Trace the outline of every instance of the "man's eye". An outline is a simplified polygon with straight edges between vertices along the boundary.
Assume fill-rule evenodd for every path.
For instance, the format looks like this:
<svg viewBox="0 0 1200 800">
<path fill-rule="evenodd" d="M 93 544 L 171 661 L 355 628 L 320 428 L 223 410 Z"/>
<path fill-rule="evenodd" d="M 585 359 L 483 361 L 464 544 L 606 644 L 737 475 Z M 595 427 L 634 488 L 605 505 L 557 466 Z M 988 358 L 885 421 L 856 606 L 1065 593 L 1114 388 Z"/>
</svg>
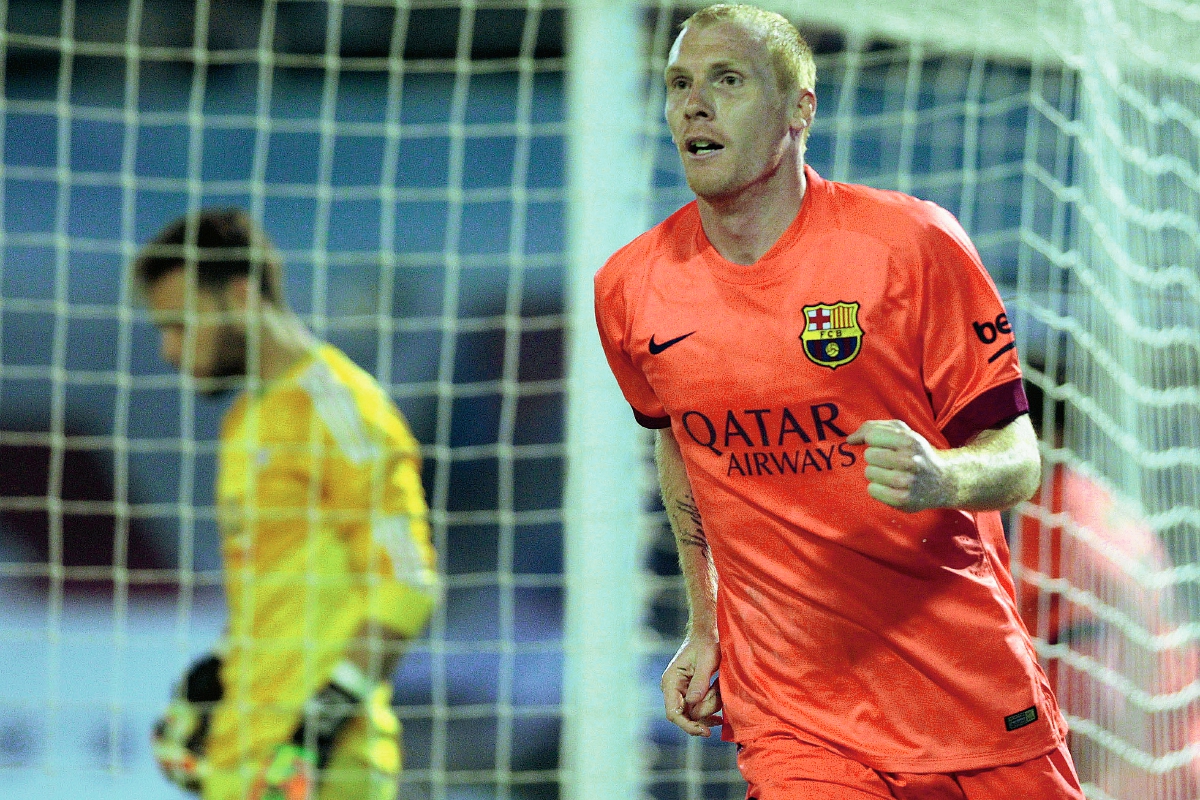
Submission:
<svg viewBox="0 0 1200 800">
<path fill-rule="evenodd" d="M 723 76 L 720 80 L 721 83 L 727 86 L 735 86 L 740 84 L 741 80 L 740 76 L 733 74 L 728 74 Z"/>
</svg>

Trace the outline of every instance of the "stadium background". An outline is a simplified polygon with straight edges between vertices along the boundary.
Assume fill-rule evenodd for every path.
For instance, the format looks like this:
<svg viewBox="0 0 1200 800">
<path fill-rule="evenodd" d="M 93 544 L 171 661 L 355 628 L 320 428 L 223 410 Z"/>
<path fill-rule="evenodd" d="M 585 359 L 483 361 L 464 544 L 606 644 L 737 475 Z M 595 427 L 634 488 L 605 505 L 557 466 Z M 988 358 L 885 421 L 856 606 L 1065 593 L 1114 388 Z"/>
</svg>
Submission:
<svg viewBox="0 0 1200 800">
<path fill-rule="evenodd" d="M 441 557 L 449 588 L 437 631 L 450 646 L 440 673 L 427 649 L 416 647 L 394 680 L 406 727 L 407 797 L 429 797 L 436 769 L 451 774 L 447 797 L 494 797 L 496 767 L 526 776 L 502 792 L 521 797 L 556 797 L 562 690 L 563 301 L 565 261 L 563 11 L 550 3 L 540 9 L 530 95 L 523 100 L 516 70 L 526 11 L 477 7 L 469 56 L 481 68 L 464 83 L 459 7 L 414 8 L 403 51 L 418 68 L 404 74 L 399 138 L 387 140 L 387 72 L 341 66 L 332 95 L 325 62 L 328 13 L 325 3 L 279 3 L 272 51 L 281 54 L 265 99 L 257 63 L 212 63 L 193 70 L 193 3 L 150 0 L 142 8 L 139 43 L 180 53 L 141 59 L 132 106 L 125 52 L 127 2 L 73 2 L 72 30 L 64 30 L 64 3 L 15 0 L 6 4 L 0 312 L 0 797 L 173 797 L 153 766 L 146 734 L 179 671 L 220 634 L 218 543 L 211 513 L 214 435 L 225 402 L 193 397 L 158 359 L 156 333 L 128 288 L 126 265 L 135 247 L 189 206 L 252 205 L 257 178 L 263 223 L 285 258 L 288 300 L 318 331 L 387 384 L 426 450 L 425 483 L 433 506 L 446 522 Z M 809 29 L 819 59 L 819 110 L 808 159 L 825 176 L 902 189 L 940 203 L 961 217 L 1005 294 L 1016 284 L 1029 68 L 1018 63 L 935 55 L 926 58 L 916 108 L 921 115 L 897 165 L 900 127 L 885 121 L 909 56 L 908 45 L 847 41 L 835 30 Z M 682 796 L 681 768 L 708 770 L 718 792 L 736 783 L 726 745 L 685 745 L 662 721 L 652 723 L 652 767 L 664 771 L 656 796 Z M 347 5 L 341 12 L 338 51 L 343 58 L 378 59 L 388 54 L 394 16 L 390 8 Z M 208 22 L 208 53 L 258 49 L 262 4 L 214 1 Z M 669 644 L 682 623 L 672 544 L 661 536 L 650 547 L 647 568 L 663 580 L 648 623 Z M 660 219 L 687 199 L 674 155 L 660 131 L 653 214 Z M 251 175 L 255 138 L 266 118 L 271 134 L 264 175 Z M 388 148 L 394 148 L 394 220 L 382 205 Z M 504 379 L 514 367 L 520 384 L 514 416 L 504 410 Z M 505 544 L 493 511 L 506 505 L 518 521 Z M 500 697 L 521 711 L 502 732 L 494 707 Z M 495 640 L 517 643 L 502 679 Z M 667 657 L 647 668 L 645 702 L 655 706 L 654 675 Z M 435 744 L 434 725 L 445 725 L 444 747 Z M 518 448 L 506 465 L 497 446 Z"/>
</svg>

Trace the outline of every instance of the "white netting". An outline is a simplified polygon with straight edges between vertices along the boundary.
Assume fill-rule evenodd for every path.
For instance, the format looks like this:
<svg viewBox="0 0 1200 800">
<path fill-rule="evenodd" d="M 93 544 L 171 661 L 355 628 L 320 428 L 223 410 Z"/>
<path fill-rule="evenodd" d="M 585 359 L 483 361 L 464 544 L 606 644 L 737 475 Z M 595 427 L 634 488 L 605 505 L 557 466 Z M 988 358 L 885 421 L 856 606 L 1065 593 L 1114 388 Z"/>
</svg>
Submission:
<svg viewBox="0 0 1200 800">
<path fill-rule="evenodd" d="M 1038 643 L 1056 671 L 1057 691 L 1074 730 L 1072 749 L 1090 794 L 1096 797 L 1188 798 L 1200 795 L 1195 765 L 1200 749 L 1196 569 L 1198 550 L 1200 438 L 1200 227 L 1200 6 L 1189 2 L 1081 2 L 1071 5 L 1077 24 L 1050 37 L 1058 65 L 1036 71 L 1031 98 L 1019 308 L 1030 330 L 1043 329 L 1044 351 L 1028 375 L 1044 392 L 1045 429 L 1043 439 L 1048 468 L 1040 502 L 1026 510 L 1026 558 L 1017 570 L 1036 603 Z"/>
<path fill-rule="evenodd" d="M 908 3 L 813 3 L 800 1 L 765 4 L 797 21 L 818 54 L 818 112 L 807 158 L 824 176 L 898 189 L 938 202 L 956 214 L 970 233 L 1010 308 L 1042 426 L 1047 481 L 1039 501 L 1021 507 L 1010 528 L 1023 608 L 1075 731 L 1070 742 L 1090 798 L 1187 798 L 1199 796 L 1192 764 L 1199 751 L 1196 611 L 1198 412 L 1198 244 L 1200 140 L 1200 5 L 1180 2 Z M 657 722 L 651 779 L 665 797 L 743 796 L 731 753 L 720 745 L 685 741 Z M 664 530 L 652 549 L 651 571 L 657 575 L 650 627 L 663 636 L 650 661 L 660 667 L 671 656 L 685 619 L 671 536 Z M 664 128 L 659 123 L 655 219 L 690 199 Z M 673 10 L 676 23 L 696 6 Z"/>
<path fill-rule="evenodd" d="M 564 780 L 558 742 L 562 705 L 563 350 L 567 219 L 563 149 L 571 120 L 604 120 L 603 93 L 567 112 L 563 2 L 378 2 L 12 1 L 0 4 L 3 65 L 0 248 L 0 797 L 161 796 L 169 791 L 150 761 L 145 735 L 179 670 L 218 635 L 222 620 L 211 486 L 219 405 L 193 397 L 189 385 L 159 365 L 153 331 L 124 278 L 127 262 L 167 219 L 205 205 L 243 205 L 261 220 L 284 254 L 292 306 L 388 386 L 426 448 L 425 476 L 447 588 L 446 602 L 396 678 L 405 728 L 409 797 L 557 797 Z M 1196 684 L 1198 387 L 1197 259 L 1200 5 L 1182 0 L 1072 0 L 1068 3 L 800 1 L 771 4 L 800 24 L 818 51 L 819 109 L 808 158 L 824 176 L 906 191 L 942 203 L 964 221 L 1010 306 L 1031 381 L 1041 388 L 1049 482 L 1013 533 L 1036 532 L 1014 558 L 1040 645 L 1076 732 L 1071 742 L 1091 797 L 1191 798 Z M 588 690 L 634 699 L 648 738 L 624 746 L 645 760 L 634 782 L 657 798 L 742 797 L 729 746 L 691 741 L 661 721 L 656 677 L 676 645 L 683 619 L 672 542 L 652 536 L 648 578 L 629 567 L 618 586 L 649 597 L 642 680 Z M 629 124 L 653 141 L 651 216 L 657 220 L 689 198 L 661 123 L 660 71 L 683 6 L 646 3 L 640 42 L 603 39 L 612 51 L 649 52 L 649 101 Z M 621 458 L 584 455 L 586 469 L 618 469 Z M 621 36 L 624 29 L 596 22 L 594 37 Z M 598 171 L 626 153 L 594 152 Z"/>
<path fill-rule="evenodd" d="M 407 730 L 403 797 L 546 797 L 556 795 L 561 682 L 562 286 L 562 5 L 538 2 L 467 3 L 77 2 L 0 4 L 4 74 L 3 223 L 0 227 L 0 431 L 3 608 L 0 619 L 0 795 L 27 798 L 169 796 L 173 791 L 157 773 L 147 748 L 150 726 L 188 660 L 214 644 L 223 622 L 212 497 L 217 421 L 226 404 L 195 398 L 191 386 L 159 362 L 155 333 L 127 281 L 127 264 L 165 222 L 205 206 L 242 206 L 262 223 L 283 254 L 290 303 L 310 325 L 378 377 L 408 417 L 425 455 L 425 481 L 447 594 L 426 636 L 414 645 L 396 680 L 398 710 Z"/>
</svg>

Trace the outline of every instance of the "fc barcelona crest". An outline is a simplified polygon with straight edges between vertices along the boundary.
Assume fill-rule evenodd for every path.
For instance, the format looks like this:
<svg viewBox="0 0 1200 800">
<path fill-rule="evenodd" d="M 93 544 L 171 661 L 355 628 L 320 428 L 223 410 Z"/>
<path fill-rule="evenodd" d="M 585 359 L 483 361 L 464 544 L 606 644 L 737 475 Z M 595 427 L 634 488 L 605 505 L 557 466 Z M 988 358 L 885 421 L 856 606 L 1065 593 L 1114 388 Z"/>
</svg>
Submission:
<svg viewBox="0 0 1200 800">
<path fill-rule="evenodd" d="M 864 333 L 858 323 L 857 316 L 860 306 L 859 302 L 839 302 L 832 304 L 820 304 L 802 307 L 806 323 L 804 331 L 800 336 L 805 354 L 813 363 L 834 369 L 855 359 L 861 350 Z"/>
</svg>

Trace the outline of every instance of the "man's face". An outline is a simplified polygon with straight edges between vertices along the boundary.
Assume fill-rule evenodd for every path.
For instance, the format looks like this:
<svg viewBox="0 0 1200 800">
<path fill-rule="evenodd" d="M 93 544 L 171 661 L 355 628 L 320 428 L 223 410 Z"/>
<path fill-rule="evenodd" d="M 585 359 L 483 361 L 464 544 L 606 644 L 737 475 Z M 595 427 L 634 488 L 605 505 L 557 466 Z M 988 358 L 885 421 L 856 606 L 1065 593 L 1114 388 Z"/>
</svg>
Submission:
<svg viewBox="0 0 1200 800">
<path fill-rule="evenodd" d="M 238 315 L 232 312 L 227 292 L 212 291 L 197 285 L 188 298 L 186 271 L 182 266 L 164 275 L 147 287 L 147 298 L 150 310 L 161 336 L 161 356 L 177 370 L 185 370 L 198 381 L 200 392 L 207 394 L 216 394 L 227 389 L 246 374 L 246 332 L 237 325 Z"/>
<path fill-rule="evenodd" d="M 666 117 L 690 187 L 698 197 L 714 200 L 728 198 L 776 174 L 791 145 L 799 146 L 799 129 L 793 126 L 798 100 L 812 95 L 795 90 L 785 94 L 779 87 L 769 51 L 761 35 L 738 22 L 724 21 L 703 27 L 685 29 L 673 45 L 665 72 L 666 88 Z"/>
</svg>

